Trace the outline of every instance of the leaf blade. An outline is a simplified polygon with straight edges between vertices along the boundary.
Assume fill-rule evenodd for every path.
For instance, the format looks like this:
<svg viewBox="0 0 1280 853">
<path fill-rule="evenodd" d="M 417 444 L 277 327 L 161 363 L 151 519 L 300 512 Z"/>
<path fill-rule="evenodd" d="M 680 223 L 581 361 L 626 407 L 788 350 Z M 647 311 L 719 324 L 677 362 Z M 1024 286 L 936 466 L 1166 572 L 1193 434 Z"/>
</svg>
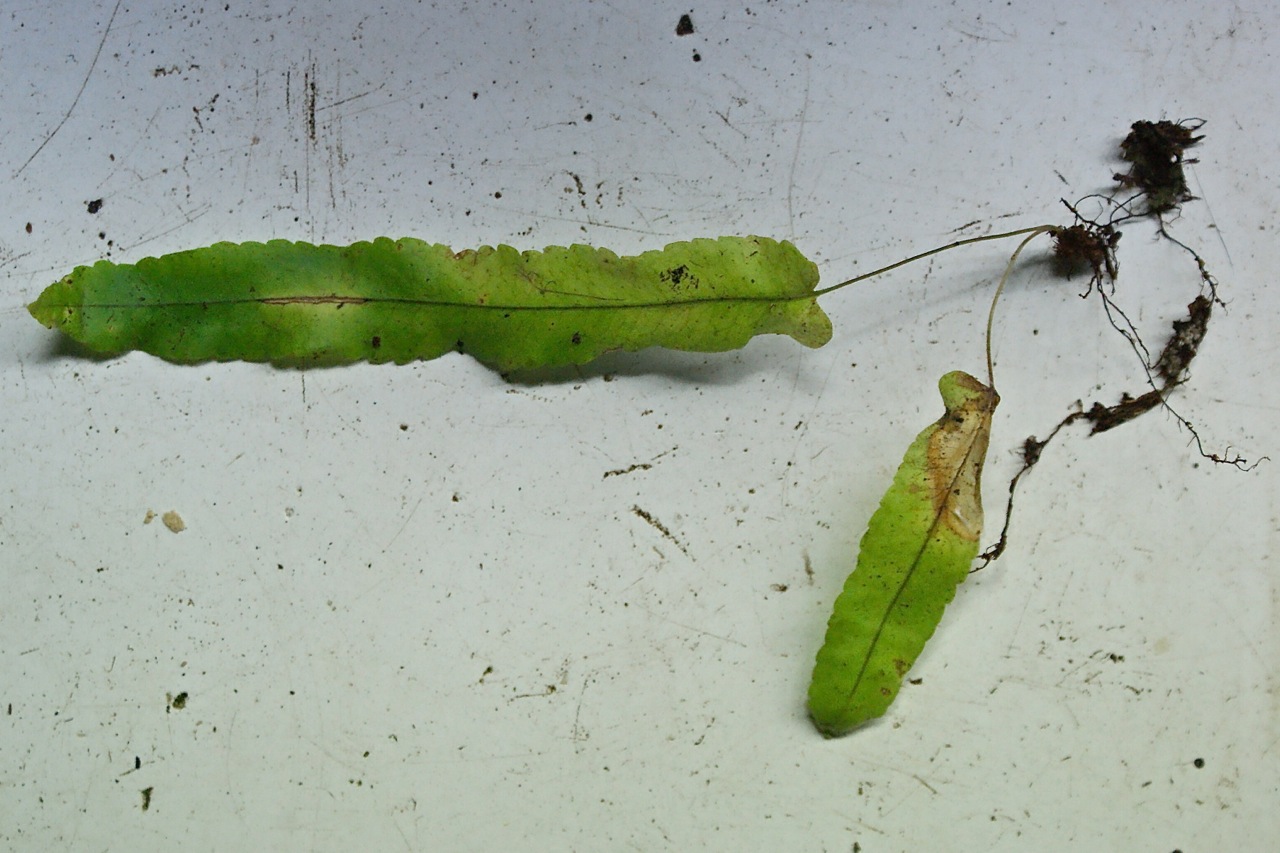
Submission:
<svg viewBox="0 0 1280 853">
<path fill-rule="evenodd" d="M 634 350 L 655 346 L 710 352 L 739 348 L 757 334 L 786 333 L 807 346 L 822 346 L 831 336 L 830 322 L 813 298 L 818 269 L 789 243 L 757 236 L 692 240 L 630 257 L 579 245 L 523 253 L 504 245 L 460 252 L 409 238 L 333 246 L 279 241 L 218 245 L 125 264 L 102 262 L 78 269 L 46 289 L 29 308 L 36 319 L 99 351 L 113 353 L 139 349 L 179 363 L 238 360 L 291 364 L 402 363 L 460 350 L 499 370 L 584 363 L 611 349 Z"/>
<path fill-rule="evenodd" d="M 993 389 L 957 370 L 942 377 L 939 386 L 947 412 L 913 441 L 861 540 L 857 565 L 834 604 L 824 643 L 816 657 L 807 706 L 814 723 L 826 736 L 839 736 L 884 713 L 897 694 L 903 678 L 934 631 L 977 552 L 982 523 L 980 486 L 993 412 L 1000 399 Z"/>
</svg>

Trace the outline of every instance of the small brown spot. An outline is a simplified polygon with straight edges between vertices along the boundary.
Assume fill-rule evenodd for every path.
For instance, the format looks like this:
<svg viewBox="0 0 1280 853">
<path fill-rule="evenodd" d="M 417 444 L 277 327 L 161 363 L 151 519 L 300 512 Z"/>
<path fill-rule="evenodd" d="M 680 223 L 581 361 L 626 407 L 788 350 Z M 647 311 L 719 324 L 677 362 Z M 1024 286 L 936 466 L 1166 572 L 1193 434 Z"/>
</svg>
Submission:
<svg viewBox="0 0 1280 853">
<path fill-rule="evenodd" d="M 679 19 L 675 33 L 678 36 L 686 36 L 694 33 L 695 29 L 690 14 L 682 14 Z"/>
<path fill-rule="evenodd" d="M 373 349 L 380 349 L 382 342 L 380 336 L 374 335 L 371 340 L 371 345 Z"/>
<path fill-rule="evenodd" d="M 582 338 L 580 332 L 575 332 L 571 339 L 572 344 L 577 345 L 581 344 Z"/>
<path fill-rule="evenodd" d="M 100 211 L 104 205 L 104 199 L 100 198 L 86 202 L 88 214 L 95 215 L 100 212 Z"/>
</svg>

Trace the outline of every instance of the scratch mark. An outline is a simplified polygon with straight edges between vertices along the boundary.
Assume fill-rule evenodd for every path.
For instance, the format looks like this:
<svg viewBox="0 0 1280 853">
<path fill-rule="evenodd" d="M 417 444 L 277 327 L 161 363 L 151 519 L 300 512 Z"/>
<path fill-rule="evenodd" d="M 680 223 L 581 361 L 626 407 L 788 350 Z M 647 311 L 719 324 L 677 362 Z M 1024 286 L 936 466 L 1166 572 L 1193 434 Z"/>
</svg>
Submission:
<svg viewBox="0 0 1280 853">
<path fill-rule="evenodd" d="M 317 132 L 316 109 L 318 89 L 315 77 L 316 67 L 313 62 L 304 73 L 304 83 L 305 119 L 308 137 L 313 144 L 317 142 Z"/>
<path fill-rule="evenodd" d="M 381 84 L 372 89 L 334 101 L 334 102 L 316 107 L 317 112 L 321 112 L 332 109 L 350 102 L 355 101 L 382 90 L 386 84 Z"/>
<path fill-rule="evenodd" d="M 89 67 L 71 104 L 59 122 L 43 141 L 14 174 L 15 178 L 19 176 L 52 140 L 70 118 L 85 90 L 98 61 L 121 4 L 123 0 L 117 0 Z"/>
<path fill-rule="evenodd" d="M 582 743 L 590 739 L 590 734 L 582 725 L 580 720 L 583 702 L 590 677 L 584 679 L 575 709 L 573 724 L 571 730 L 571 740 L 574 744 L 575 753 L 579 754 L 583 751 Z"/>
<path fill-rule="evenodd" d="M 318 95 L 318 66 L 308 51 L 307 64 L 303 70 L 302 91 L 302 100 L 303 122 L 307 141 L 303 142 L 303 173 L 302 188 L 304 208 L 307 212 L 312 231 L 314 232 L 315 221 L 311 214 L 312 165 L 311 161 L 312 149 L 317 146 L 318 133 L 316 119 L 316 103 Z M 286 90 L 286 103 L 289 103 L 289 92 Z"/>
<path fill-rule="evenodd" d="M 923 778 L 917 774 L 912 774 L 913 778 L 932 793 L 932 794 L 937 795 L 938 791 Z"/>
<path fill-rule="evenodd" d="M 405 530 L 416 513 L 424 498 L 420 497 L 405 518 L 401 526 L 384 547 L 384 551 L 390 548 Z M 485 674 L 491 672 L 493 668 L 489 668 Z"/>
<path fill-rule="evenodd" d="M 796 232 L 795 226 L 794 205 L 795 179 L 803 143 L 807 111 L 810 103 L 810 64 L 806 62 L 805 90 L 803 103 L 798 117 L 799 125 L 788 180 L 787 201 L 789 230 L 794 237 Z M 806 59 L 812 59 L 810 55 L 806 54 Z"/>
<path fill-rule="evenodd" d="M 1222 231 L 1218 226 L 1216 219 L 1211 209 L 1208 201 L 1197 173 L 1193 167 L 1189 167 L 1192 175 L 1197 185 L 1197 191 L 1201 193 L 1199 199 L 1203 202 L 1211 224 L 1218 238 L 1225 255 L 1228 265 L 1233 267 L 1234 265 Z"/>
<path fill-rule="evenodd" d="M 668 618 L 664 618 L 663 621 L 695 634 L 712 638 L 717 640 L 744 648 L 747 648 L 746 644 L 726 635 L 718 634 L 681 622 Z M 655 611 L 648 611 L 652 613 Z"/>
</svg>

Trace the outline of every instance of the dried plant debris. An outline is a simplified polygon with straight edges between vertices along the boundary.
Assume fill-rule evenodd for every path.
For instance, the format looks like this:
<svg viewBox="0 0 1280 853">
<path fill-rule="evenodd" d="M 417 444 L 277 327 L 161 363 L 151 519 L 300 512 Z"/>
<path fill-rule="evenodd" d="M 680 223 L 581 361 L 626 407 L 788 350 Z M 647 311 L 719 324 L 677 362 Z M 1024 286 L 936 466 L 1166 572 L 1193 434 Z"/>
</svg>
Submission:
<svg viewBox="0 0 1280 853">
<path fill-rule="evenodd" d="M 1188 318 L 1173 321 L 1173 332 L 1156 362 L 1154 369 L 1157 377 L 1162 384 L 1162 391 L 1186 381 L 1190 364 L 1196 355 L 1206 333 L 1212 312 L 1213 299 L 1203 294 L 1188 304 Z"/>
<path fill-rule="evenodd" d="M 1193 199 L 1186 186 L 1183 164 L 1196 161 L 1184 159 L 1183 152 L 1204 138 L 1195 134 L 1205 123 L 1199 119 L 1180 122 L 1135 122 L 1128 137 L 1121 144 L 1121 157 L 1133 164 L 1129 174 L 1115 176 L 1122 188 L 1137 188 L 1144 207 L 1135 208 L 1135 198 L 1118 200 L 1113 196 L 1096 197 L 1112 209 L 1112 216 L 1104 221 L 1087 219 L 1077 211 L 1078 205 L 1066 204 L 1076 222 L 1052 232 L 1055 269 L 1066 277 L 1086 270 L 1090 275 L 1089 287 L 1081 296 L 1097 291 L 1110 324 L 1128 341 L 1142 362 L 1148 388 L 1140 393 L 1123 393 L 1118 401 L 1107 406 L 1097 401 L 1064 417 L 1044 439 L 1028 436 L 1022 447 L 1023 464 L 1010 481 L 1006 519 L 997 542 L 980 555 L 980 568 L 999 558 L 1006 546 L 1015 493 L 1022 476 L 1038 463 L 1045 447 L 1067 426 L 1083 420 L 1091 425 L 1090 435 L 1107 432 L 1157 408 L 1164 408 L 1188 431 L 1202 458 L 1248 471 L 1260 463 L 1226 451 L 1222 453 L 1207 451 L 1194 425 L 1169 405 L 1169 394 L 1189 378 L 1191 365 L 1205 338 L 1215 306 L 1224 306 L 1218 295 L 1218 283 L 1199 254 L 1167 232 L 1161 215 Z M 1187 315 L 1173 321 L 1171 334 L 1158 355 L 1153 358 L 1135 327 L 1113 298 L 1118 269 L 1115 251 L 1121 234 L 1116 224 L 1138 218 L 1155 218 L 1159 235 L 1187 252 L 1197 265 L 1202 291 L 1187 305 Z"/>
<path fill-rule="evenodd" d="M 1087 269 L 1091 273 L 1090 286 L 1100 285 L 1105 279 L 1113 282 L 1119 273 L 1115 253 L 1121 233 L 1109 224 L 1099 224 L 1086 221 L 1069 205 L 1076 217 L 1076 223 L 1050 232 L 1053 242 L 1053 262 L 1055 271 L 1067 279 Z"/>
<path fill-rule="evenodd" d="M 1095 402 L 1087 409 L 1082 408 L 1066 416 L 1041 440 L 1032 435 L 1026 439 L 1021 450 L 1023 463 L 1011 480 L 1004 524 L 997 542 L 980 555 L 981 568 L 998 558 L 1006 548 L 1016 489 L 1022 477 L 1038 463 L 1045 447 L 1066 427 L 1079 421 L 1091 423 L 1090 435 L 1095 435 L 1118 427 L 1155 408 L 1164 407 L 1191 435 L 1201 456 L 1216 463 L 1227 464 L 1242 470 L 1252 470 L 1261 460 L 1251 462 L 1243 457 L 1227 452 L 1220 454 L 1206 450 L 1194 425 L 1170 406 L 1167 394 L 1187 379 L 1190 365 L 1197 353 L 1207 329 L 1215 299 L 1201 294 L 1189 304 L 1187 318 L 1173 321 L 1173 332 L 1154 365 L 1148 369 L 1150 389 L 1138 395 L 1123 393 L 1119 401 L 1111 405 Z"/>
<path fill-rule="evenodd" d="M 1120 143 L 1120 157 L 1131 164 L 1129 172 L 1113 174 L 1119 188 L 1114 193 L 1089 195 L 1074 204 L 1062 201 L 1074 218 L 1073 224 L 1050 232 L 1054 242 L 1054 268 L 1060 274 L 1068 278 L 1084 271 L 1090 272 L 1090 290 L 1106 281 L 1114 282 L 1118 275 L 1116 251 L 1121 234 L 1117 227 L 1131 220 L 1155 218 L 1161 236 L 1181 246 L 1200 262 L 1195 252 L 1175 239 L 1165 230 L 1162 215 L 1195 198 L 1188 189 L 1184 166 L 1199 161 L 1183 157 L 1185 150 L 1203 140 L 1204 136 L 1195 134 L 1206 124 L 1200 118 L 1176 122 L 1162 120 L 1157 122 L 1137 121 L 1132 124 L 1130 134 Z M 1079 205 L 1094 199 L 1103 206 L 1105 215 L 1091 218 L 1079 212 Z M 1135 194 L 1122 197 L 1121 190 L 1136 190 Z M 1208 278 L 1202 266 L 1202 278 Z"/>
<path fill-rule="evenodd" d="M 1091 434 L 1097 434 L 1115 428 L 1160 405 L 1168 406 L 1166 399 L 1169 392 L 1187 379 L 1191 362 L 1195 357 L 1204 338 L 1212 312 L 1213 299 L 1201 294 L 1189 304 L 1187 318 L 1173 321 L 1171 336 L 1153 365 L 1148 368 L 1151 389 L 1137 396 L 1125 392 L 1118 403 L 1108 406 L 1095 402 L 1091 408 L 1068 416 L 1061 425 L 1083 419 L 1092 424 Z M 1226 460 L 1205 454 L 1214 460 L 1238 464 L 1238 460 Z M 1195 433 L 1190 424 L 1178 416 L 1185 426 Z"/>
<path fill-rule="evenodd" d="M 1194 198 L 1188 188 L 1183 166 L 1198 161 L 1184 159 L 1184 150 L 1199 143 L 1204 137 L 1195 133 L 1205 124 L 1200 118 L 1176 122 L 1162 120 L 1157 122 L 1139 121 L 1133 123 L 1129 134 L 1121 143 L 1121 157 L 1132 164 L 1128 173 L 1117 174 L 1113 177 L 1123 189 L 1137 189 L 1145 202 L 1144 213 L 1156 215 L 1169 211 Z"/>
</svg>

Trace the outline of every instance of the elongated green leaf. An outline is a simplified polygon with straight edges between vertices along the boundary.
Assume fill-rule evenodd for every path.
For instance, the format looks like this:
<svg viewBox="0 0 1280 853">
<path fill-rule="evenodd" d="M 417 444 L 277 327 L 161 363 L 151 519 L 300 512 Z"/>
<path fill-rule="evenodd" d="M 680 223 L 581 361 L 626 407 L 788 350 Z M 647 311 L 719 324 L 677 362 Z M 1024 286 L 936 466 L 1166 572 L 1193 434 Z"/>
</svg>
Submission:
<svg viewBox="0 0 1280 853">
<path fill-rule="evenodd" d="M 216 245 L 126 264 L 103 262 L 77 269 L 48 288 L 29 308 L 35 318 L 99 352 L 116 353 L 137 349 L 180 363 L 235 360 L 289 364 L 342 364 L 362 361 L 403 363 L 459 350 L 501 370 L 584 363 L 610 350 L 636 350 L 652 346 L 709 352 L 739 348 L 758 333 L 784 333 L 813 348 L 830 340 L 831 324 L 812 296 L 819 277 L 816 267 L 788 242 L 759 237 L 724 237 L 677 243 L 630 258 L 583 245 L 522 252 L 505 245 L 458 252 L 418 240 L 381 238 L 344 247 L 279 241 Z"/>
<path fill-rule="evenodd" d="M 968 572 L 977 551 L 982 524 L 980 481 L 998 394 L 968 374 L 957 371 L 945 375 L 938 384 L 947 412 L 914 440 L 861 541 L 858 562 L 835 603 L 825 640 L 817 656 L 809 693 L 809 711 L 817 727 L 827 736 L 838 736 L 885 712 L 896 695 L 904 676 L 939 623 L 945 607 Z"/>
</svg>

